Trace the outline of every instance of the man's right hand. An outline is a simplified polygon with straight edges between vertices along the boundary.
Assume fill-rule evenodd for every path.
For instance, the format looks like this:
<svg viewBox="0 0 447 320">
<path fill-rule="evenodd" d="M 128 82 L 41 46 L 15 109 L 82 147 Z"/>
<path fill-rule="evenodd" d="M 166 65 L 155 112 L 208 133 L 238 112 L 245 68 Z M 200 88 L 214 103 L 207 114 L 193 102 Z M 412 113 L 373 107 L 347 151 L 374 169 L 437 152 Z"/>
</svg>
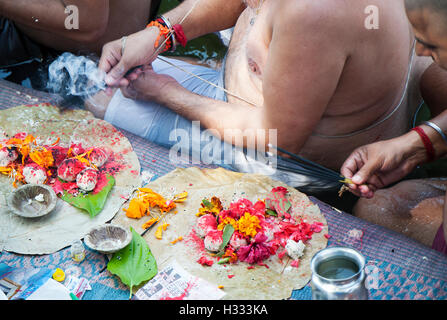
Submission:
<svg viewBox="0 0 447 320">
<path fill-rule="evenodd" d="M 415 132 L 411 132 L 395 139 L 381 141 L 357 148 L 347 159 L 342 166 L 341 170 L 341 174 L 354 182 L 349 185 L 351 192 L 361 197 L 372 198 L 376 190 L 380 189 L 400 180 L 410 173 L 416 166 L 426 161 L 425 149 L 420 140 L 419 136 Z"/>
<path fill-rule="evenodd" d="M 135 80 L 141 72 L 137 70 L 127 75 L 126 74 L 129 70 L 135 67 L 149 64 L 153 62 L 158 55 L 154 54 L 156 50 L 155 43 L 160 31 L 157 27 L 150 27 L 128 36 L 125 42 L 124 52 L 123 49 L 123 42 L 122 38 L 108 43 L 104 45 L 99 63 L 99 68 L 106 73 L 105 81 L 108 86 L 113 87 L 127 87 L 130 81 Z"/>
</svg>

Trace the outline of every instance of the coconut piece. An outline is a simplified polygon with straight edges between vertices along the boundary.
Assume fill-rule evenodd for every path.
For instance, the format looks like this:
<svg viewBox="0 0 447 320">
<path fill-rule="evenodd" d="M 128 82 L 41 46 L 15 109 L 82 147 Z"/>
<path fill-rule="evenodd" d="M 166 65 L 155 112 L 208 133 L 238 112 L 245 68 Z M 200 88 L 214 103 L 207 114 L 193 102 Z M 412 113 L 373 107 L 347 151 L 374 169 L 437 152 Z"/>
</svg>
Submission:
<svg viewBox="0 0 447 320">
<path fill-rule="evenodd" d="M 77 176 L 86 166 L 80 161 L 76 159 L 72 158 L 71 159 L 67 159 L 62 162 L 58 168 L 57 173 L 59 178 L 60 178 L 65 181 L 71 182 L 75 181 Z"/>
<path fill-rule="evenodd" d="M 98 168 L 100 167 L 106 162 L 108 158 L 108 154 L 107 153 L 104 149 L 100 148 L 94 148 L 89 155 L 89 160 L 91 164 Z"/>
<path fill-rule="evenodd" d="M 202 238 L 205 237 L 208 232 L 212 230 L 216 230 L 217 228 L 217 223 L 216 218 L 214 215 L 210 214 L 205 214 L 197 219 L 197 224 L 196 231 L 198 235 Z"/>
<path fill-rule="evenodd" d="M 294 260 L 297 260 L 304 255 L 305 244 L 300 240 L 297 242 L 291 239 L 288 239 L 285 248 L 286 250 L 288 255 Z"/>
<path fill-rule="evenodd" d="M 0 167 L 4 167 L 8 166 L 11 162 L 15 161 L 18 157 L 18 154 L 16 150 L 14 149 L 10 149 L 6 147 L 2 147 L 4 148 L 0 149 Z"/>
<path fill-rule="evenodd" d="M 221 245 L 222 245 L 223 241 L 223 232 L 219 230 L 210 230 L 206 235 L 204 241 L 204 247 L 209 251 L 214 252 L 218 252 Z"/>
<path fill-rule="evenodd" d="M 80 155 L 84 153 L 85 151 L 86 150 L 82 147 L 81 143 L 76 144 L 72 143 L 70 146 L 70 148 L 73 154 L 76 155 Z"/>
<path fill-rule="evenodd" d="M 247 239 L 243 235 L 238 232 L 234 232 L 231 237 L 229 243 L 231 247 L 235 250 L 239 249 L 241 246 L 245 246 L 249 244 L 248 243 Z"/>
<path fill-rule="evenodd" d="M 97 183 L 98 178 L 98 174 L 96 170 L 92 168 L 86 168 L 77 175 L 76 179 L 76 183 L 78 187 L 82 190 L 87 192 L 92 191 L 95 187 Z"/>
<path fill-rule="evenodd" d="M 44 169 L 38 165 L 34 163 L 30 163 L 32 164 L 28 164 L 24 167 L 22 172 L 26 183 L 31 184 L 44 184 L 47 178 L 47 175 Z"/>
</svg>

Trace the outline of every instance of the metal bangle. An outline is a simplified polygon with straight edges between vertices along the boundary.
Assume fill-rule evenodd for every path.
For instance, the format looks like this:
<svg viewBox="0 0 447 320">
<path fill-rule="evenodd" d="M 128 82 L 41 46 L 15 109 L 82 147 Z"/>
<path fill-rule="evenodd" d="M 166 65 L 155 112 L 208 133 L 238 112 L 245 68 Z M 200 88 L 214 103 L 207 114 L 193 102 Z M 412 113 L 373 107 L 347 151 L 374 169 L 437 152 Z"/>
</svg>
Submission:
<svg viewBox="0 0 447 320">
<path fill-rule="evenodd" d="M 124 52 L 126 44 L 127 36 L 123 36 L 121 39 L 121 56 L 125 55 L 124 54 Z"/>
<path fill-rule="evenodd" d="M 172 44 L 172 46 L 170 50 L 170 52 L 174 52 L 176 50 L 177 42 L 174 35 L 172 25 L 168 19 L 162 15 L 158 15 L 160 16 L 156 17 L 162 19 L 164 23 L 165 23 L 167 27 L 170 31 L 170 36 Z"/>
<path fill-rule="evenodd" d="M 439 133 L 445 142 L 447 143 L 447 137 L 440 127 L 434 123 L 429 121 L 425 121 L 422 123 L 432 128 Z"/>
</svg>

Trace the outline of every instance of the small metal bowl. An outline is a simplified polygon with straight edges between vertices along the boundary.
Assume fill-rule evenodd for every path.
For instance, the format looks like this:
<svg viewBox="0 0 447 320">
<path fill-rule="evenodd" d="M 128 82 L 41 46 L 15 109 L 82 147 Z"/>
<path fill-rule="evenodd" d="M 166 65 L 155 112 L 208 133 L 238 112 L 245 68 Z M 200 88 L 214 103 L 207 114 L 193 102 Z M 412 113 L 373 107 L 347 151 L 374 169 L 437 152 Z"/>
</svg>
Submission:
<svg viewBox="0 0 447 320">
<path fill-rule="evenodd" d="M 90 248 L 97 251 L 102 253 L 109 254 L 116 252 L 126 247 L 130 243 L 132 239 L 132 235 L 130 231 L 118 225 L 109 224 L 105 224 L 100 226 L 92 228 L 84 238 L 84 243 Z"/>
<path fill-rule="evenodd" d="M 36 184 L 26 184 L 19 187 L 12 192 L 8 198 L 8 206 L 16 215 L 27 218 L 34 218 L 41 217 L 48 214 L 55 208 L 57 200 L 57 196 L 52 188 L 46 185 Z"/>
</svg>

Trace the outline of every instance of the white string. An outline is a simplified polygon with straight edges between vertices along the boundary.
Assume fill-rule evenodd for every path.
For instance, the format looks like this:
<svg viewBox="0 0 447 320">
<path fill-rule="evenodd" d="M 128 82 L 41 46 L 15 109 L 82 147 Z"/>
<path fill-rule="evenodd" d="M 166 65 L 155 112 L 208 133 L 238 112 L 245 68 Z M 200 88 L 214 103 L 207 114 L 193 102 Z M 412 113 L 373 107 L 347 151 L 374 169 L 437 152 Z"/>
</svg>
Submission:
<svg viewBox="0 0 447 320">
<path fill-rule="evenodd" d="M 198 79 L 210 85 L 222 90 L 228 94 L 245 102 L 251 105 L 256 107 L 257 105 L 235 94 L 230 92 L 230 91 L 207 80 L 197 75 L 196 75 L 189 71 L 179 66 L 178 66 L 164 58 L 163 58 L 159 56 L 157 58 L 173 67 L 174 67 Z"/>
</svg>

